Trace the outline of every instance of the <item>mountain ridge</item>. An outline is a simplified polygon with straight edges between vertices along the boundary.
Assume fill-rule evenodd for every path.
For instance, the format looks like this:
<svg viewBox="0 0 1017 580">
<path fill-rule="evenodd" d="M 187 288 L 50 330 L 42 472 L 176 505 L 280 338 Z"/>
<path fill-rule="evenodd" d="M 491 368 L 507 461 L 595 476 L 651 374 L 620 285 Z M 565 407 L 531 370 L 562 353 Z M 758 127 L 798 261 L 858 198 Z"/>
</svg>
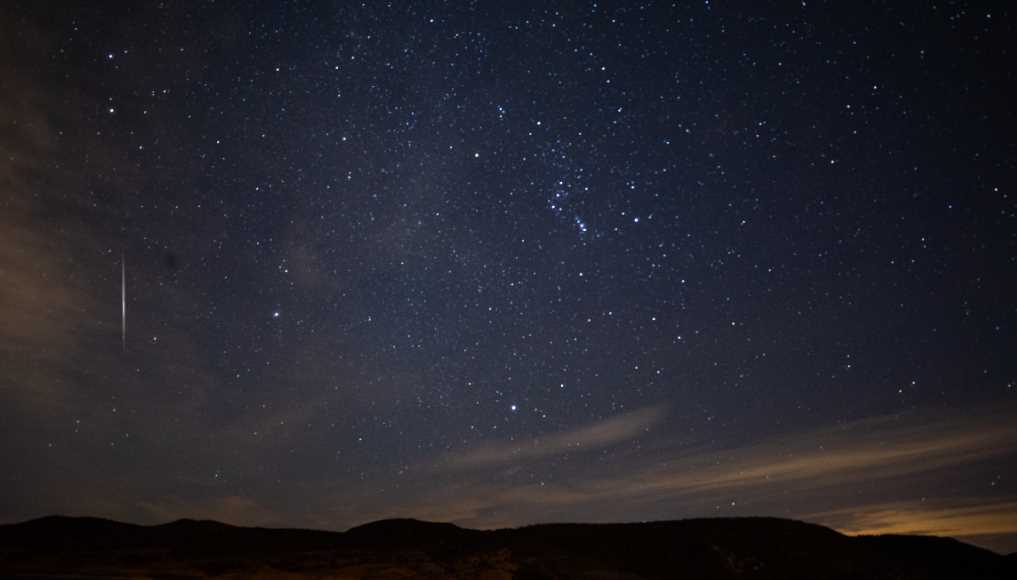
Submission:
<svg viewBox="0 0 1017 580">
<path fill-rule="evenodd" d="M 49 516 L 12 524 L 0 524 L 0 573 L 7 577 L 43 577 L 68 573 L 102 575 L 167 575 L 198 578 L 220 577 L 224 575 L 289 574 L 294 577 L 331 575 L 421 578 L 460 577 L 525 578 L 597 577 L 608 578 L 667 578 L 678 574 L 714 579 L 755 578 L 1014 578 L 1017 564 L 1013 554 L 1004 556 L 951 538 L 920 536 L 849 536 L 817 524 L 773 517 L 713 518 L 622 523 L 546 523 L 494 530 L 476 530 L 451 524 L 403 518 L 379 520 L 341 531 L 245 527 L 209 520 L 184 519 L 148 526 L 87 517 Z"/>
</svg>

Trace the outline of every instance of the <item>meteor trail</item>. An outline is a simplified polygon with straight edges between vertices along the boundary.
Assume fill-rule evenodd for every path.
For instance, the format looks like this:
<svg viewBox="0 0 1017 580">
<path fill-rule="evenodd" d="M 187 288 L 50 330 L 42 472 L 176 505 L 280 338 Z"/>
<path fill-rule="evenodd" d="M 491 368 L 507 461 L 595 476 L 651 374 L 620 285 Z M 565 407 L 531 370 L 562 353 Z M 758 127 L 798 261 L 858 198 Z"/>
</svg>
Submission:
<svg viewBox="0 0 1017 580">
<path fill-rule="evenodd" d="M 122 331 L 122 352 L 126 352 L 126 293 L 125 270 L 125 255 L 122 251 L 121 268 L 121 311 L 122 325 L 121 323 Z"/>
</svg>

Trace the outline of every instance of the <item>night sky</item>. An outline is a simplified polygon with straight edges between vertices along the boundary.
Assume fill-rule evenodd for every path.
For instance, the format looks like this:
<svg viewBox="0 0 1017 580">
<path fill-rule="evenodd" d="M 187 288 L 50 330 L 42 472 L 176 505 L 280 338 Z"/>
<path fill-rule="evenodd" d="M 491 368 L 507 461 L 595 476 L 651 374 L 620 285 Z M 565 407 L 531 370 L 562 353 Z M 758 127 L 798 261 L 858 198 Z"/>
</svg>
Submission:
<svg viewBox="0 0 1017 580">
<path fill-rule="evenodd" d="M 399 515 L 491 528 L 552 521 L 614 521 L 757 515 L 801 518 L 848 532 L 923 532 L 950 535 L 1001 551 L 1017 550 L 1017 101 L 1017 14 L 1004 2 L 808 2 L 555 3 L 4 2 L 0 24 L 0 521 L 15 521 L 55 513 L 101 516 L 146 524 L 193 516 L 241 524 L 339 529 Z"/>
</svg>

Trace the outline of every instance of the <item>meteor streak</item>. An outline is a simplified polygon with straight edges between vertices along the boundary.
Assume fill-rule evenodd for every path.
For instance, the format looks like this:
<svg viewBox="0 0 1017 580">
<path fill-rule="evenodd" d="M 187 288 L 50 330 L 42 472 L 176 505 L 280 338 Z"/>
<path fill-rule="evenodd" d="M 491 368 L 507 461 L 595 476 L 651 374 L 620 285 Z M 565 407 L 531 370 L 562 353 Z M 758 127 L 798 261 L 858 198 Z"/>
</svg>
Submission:
<svg viewBox="0 0 1017 580">
<path fill-rule="evenodd" d="M 126 352 L 126 293 L 125 260 L 125 255 L 122 251 L 121 268 L 121 308 L 122 352 Z"/>
</svg>

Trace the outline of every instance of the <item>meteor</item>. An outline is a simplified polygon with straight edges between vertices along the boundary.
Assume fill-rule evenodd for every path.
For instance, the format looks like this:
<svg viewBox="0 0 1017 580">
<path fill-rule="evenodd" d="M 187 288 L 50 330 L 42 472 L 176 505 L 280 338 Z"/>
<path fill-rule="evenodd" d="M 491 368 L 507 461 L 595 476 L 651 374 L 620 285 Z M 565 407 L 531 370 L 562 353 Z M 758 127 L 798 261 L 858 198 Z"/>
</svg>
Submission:
<svg viewBox="0 0 1017 580">
<path fill-rule="evenodd" d="M 121 268 L 121 319 L 122 341 L 122 352 L 126 352 L 126 288 L 125 265 L 125 255 L 122 251 Z"/>
</svg>

